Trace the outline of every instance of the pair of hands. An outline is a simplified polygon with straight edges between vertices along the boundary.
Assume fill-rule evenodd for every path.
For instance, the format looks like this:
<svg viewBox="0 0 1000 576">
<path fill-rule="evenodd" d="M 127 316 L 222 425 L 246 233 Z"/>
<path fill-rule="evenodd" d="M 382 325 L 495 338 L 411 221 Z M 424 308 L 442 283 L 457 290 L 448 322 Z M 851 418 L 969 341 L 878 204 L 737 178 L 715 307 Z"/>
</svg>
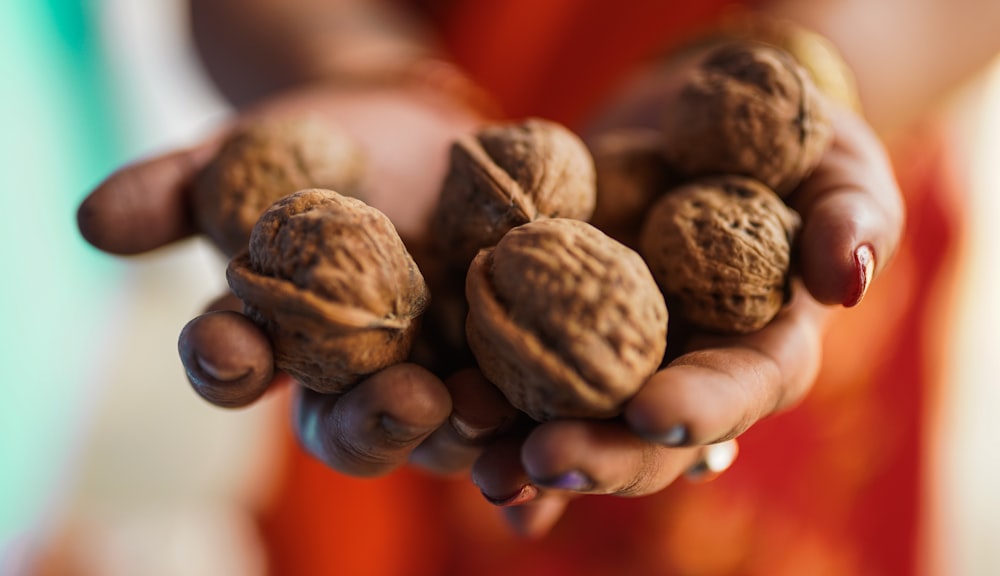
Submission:
<svg viewBox="0 0 1000 576">
<path fill-rule="evenodd" d="M 695 336 L 686 342 L 685 353 L 650 378 L 626 407 L 622 418 L 609 421 L 563 420 L 530 426 L 476 370 L 464 370 L 442 380 L 416 364 L 400 364 L 373 375 L 342 396 L 325 396 L 297 387 L 293 423 L 304 448 L 336 470 L 355 476 L 377 476 L 408 462 L 443 474 L 467 470 L 488 500 L 502 507 L 512 528 L 523 535 L 542 535 L 553 526 L 571 499 L 581 494 L 644 495 L 659 491 L 689 470 L 705 471 L 704 462 L 722 447 L 760 419 L 794 404 L 807 393 L 820 367 L 822 331 L 833 305 L 856 305 L 896 248 L 903 226 L 903 204 L 886 155 L 871 129 L 854 114 L 837 110 L 834 116 L 835 140 L 816 171 L 790 200 L 804 218 L 795 262 L 801 279 L 794 284 L 792 300 L 771 324 L 753 335 L 734 337 Z M 481 120 L 418 89 L 404 87 L 356 89 L 317 85 L 284 91 L 239 117 L 309 115 L 347 128 L 370 151 L 368 202 L 388 215 L 408 245 L 426 245 L 427 223 L 447 167 L 448 147 L 456 136 L 473 131 Z M 197 233 L 190 207 L 191 182 L 218 148 L 222 132 L 198 145 L 123 167 L 95 189 L 79 208 L 79 226 L 85 238 L 98 248 L 116 254 L 136 254 L 175 242 Z M 240 304 L 227 294 L 184 328 L 178 346 L 192 386 L 210 403 L 231 407 L 251 404 L 269 388 L 291 380 L 274 369 L 268 337 L 237 311 Z M 669 103 L 671 82 L 656 79 L 644 88 L 632 91 L 607 112 L 598 130 L 642 122 L 646 111 Z"/>
</svg>

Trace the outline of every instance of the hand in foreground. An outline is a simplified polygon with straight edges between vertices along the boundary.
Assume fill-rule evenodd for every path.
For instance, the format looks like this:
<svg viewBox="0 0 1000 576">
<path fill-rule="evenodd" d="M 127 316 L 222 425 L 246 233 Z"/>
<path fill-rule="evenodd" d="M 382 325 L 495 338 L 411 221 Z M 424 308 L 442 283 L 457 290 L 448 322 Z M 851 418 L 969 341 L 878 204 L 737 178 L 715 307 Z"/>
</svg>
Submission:
<svg viewBox="0 0 1000 576">
<path fill-rule="evenodd" d="M 612 421 L 563 420 L 545 423 L 488 446 L 473 468 L 473 478 L 488 499 L 504 507 L 505 516 L 516 531 L 527 536 L 542 536 L 554 525 L 571 499 L 582 494 L 640 496 L 657 492 L 685 473 L 703 478 L 728 466 L 736 454 L 734 439 L 760 419 L 794 405 L 807 394 L 820 368 L 822 331 L 834 305 L 855 306 L 894 253 L 901 236 L 904 218 L 902 200 L 885 152 L 872 130 L 857 115 L 838 109 L 833 111 L 834 141 L 816 170 L 788 201 L 803 217 L 795 265 L 801 278 L 794 283 L 792 300 L 767 327 L 751 335 L 728 337 L 693 335 L 685 343 L 674 338 L 669 345 L 686 351 L 653 376 L 625 407 L 623 418 Z M 644 125 L 643 111 L 653 102 L 670 96 L 671 86 L 658 85 L 627 104 L 631 107 L 601 128 Z"/>
<path fill-rule="evenodd" d="M 464 109 L 434 95 L 404 87 L 348 90 L 321 85 L 285 93 L 241 115 L 236 121 L 260 117 L 279 119 L 309 114 L 311 118 L 335 123 L 355 136 L 369 153 L 369 180 L 365 182 L 368 203 L 387 214 L 406 243 L 420 245 L 427 232 L 426 223 L 446 168 L 448 146 L 455 137 L 473 129 L 477 120 Z M 446 383 L 415 364 L 400 364 L 373 375 L 340 397 L 325 396 L 296 387 L 294 426 L 303 444 L 311 453 L 339 471 L 358 476 L 380 475 L 407 461 L 415 448 L 454 414 L 449 387 L 463 390 L 461 373 Z M 191 211 L 191 189 L 194 178 L 212 158 L 224 133 L 191 148 L 174 152 L 122 168 L 95 189 L 79 208 L 78 223 L 85 238 L 98 248 L 116 254 L 137 254 L 179 241 L 199 232 Z M 208 402 L 225 407 L 245 406 L 257 400 L 268 388 L 292 379 L 275 372 L 269 340 L 249 319 L 237 312 L 239 304 L 231 295 L 222 297 L 183 329 L 178 347 L 191 384 Z M 468 467 L 477 452 L 460 434 L 438 434 L 412 459 L 432 469 L 445 472 Z M 471 436 L 509 419 L 514 411 L 489 386 L 467 402 L 468 423 L 458 418 L 456 428 Z M 459 391 L 457 396 L 469 400 L 470 396 Z"/>
</svg>

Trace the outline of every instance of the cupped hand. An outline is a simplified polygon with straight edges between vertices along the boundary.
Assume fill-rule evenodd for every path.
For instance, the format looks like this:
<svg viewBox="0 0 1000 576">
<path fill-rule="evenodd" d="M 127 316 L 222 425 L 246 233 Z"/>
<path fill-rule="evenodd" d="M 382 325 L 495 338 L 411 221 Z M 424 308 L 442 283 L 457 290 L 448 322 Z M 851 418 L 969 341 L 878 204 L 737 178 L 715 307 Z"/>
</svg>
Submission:
<svg viewBox="0 0 1000 576">
<path fill-rule="evenodd" d="M 518 532 L 532 537 L 546 534 L 558 520 L 570 500 L 585 493 L 632 497 L 655 493 L 683 475 L 701 478 L 711 477 L 732 462 L 736 454 L 735 438 L 761 419 L 795 405 L 809 392 L 822 362 L 822 337 L 828 318 L 839 307 L 856 306 L 893 255 L 901 236 L 905 218 L 902 199 L 886 154 L 874 132 L 858 115 L 836 107 L 832 112 L 834 139 L 817 169 L 788 200 L 803 218 L 795 259 L 797 277 L 792 286 L 792 299 L 765 329 L 749 335 L 724 337 L 693 333 L 682 340 L 668 334 L 668 349 L 682 347 L 682 353 L 649 379 L 625 407 L 622 418 L 606 421 L 563 420 L 544 423 L 488 447 L 473 467 L 473 478 L 488 500 L 502 506 L 508 522 Z M 676 86 L 668 80 L 641 86 L 622 101 L 626 107 L 612 110 L 595 132 L 620 126 L 645 127 L 656 117 L 649 109 L 668 100 Z"/>
<path fill-rule="evenodd" d="M 447 166 L 449 144 L 454 138 L 474 129 L 478 121 L 471 111 L 419 88 L 395 87 L 348 88 L 317 85 L 290 91 L 241 113 L 231 125 L 258 117 L 276 119 L 306 116 L 315 121 L 334 123 L 355 136 L 368 154 L 368 173 L 363 184 L 367 202 L 387 214 L 419 263 L 427 229 L 427 222 Z M 303 447 L 338 471 L 362 477 L 386 473 L 410 459 L 439 472 L 468 468 L 479 450 L 462 434 L 438 432 L 415 456 L 412 452 L 437 429 L 462 429 L 442 426 L 453 413 L 448 383 L 415 364 L 400 364 L 374 374 L 341 396 L 324 396 L 296 386 L 293 421 Z M 83 236 L 97 248 L 116 254 L 137 254 L 176 242 L 199 232 L 191 211 L 192 184 L 197 174 L 211 159 L 225 135 L 224 130 L 193 147 L 154 157 L 120 169 L 98 186 L 80 206 L 77 219 Z M 178 339 L 181 358 L 194 389 L 209 402 L 225 408 L 252 404 L 270 388 L 291 379 L 275 370 L 270 343 L 265 334 L 239 311 L 239 302 L 227 294 L 186 325 Z M 502 423 L 512 411 L 504 402 L 477 408 L 473 402 L 465 430 L 482 434 L 494 423 Z M 450 379 L 461 383 L 461 372 Z"/>
</svg>

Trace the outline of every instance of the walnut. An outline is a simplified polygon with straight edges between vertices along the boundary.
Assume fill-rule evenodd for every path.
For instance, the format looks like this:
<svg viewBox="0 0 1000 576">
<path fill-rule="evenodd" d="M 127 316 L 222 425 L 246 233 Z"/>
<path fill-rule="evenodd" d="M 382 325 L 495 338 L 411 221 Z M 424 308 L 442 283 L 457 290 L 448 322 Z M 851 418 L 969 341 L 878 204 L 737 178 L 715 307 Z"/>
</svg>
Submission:
<svg viewBox="0 0 1000 576">
<path fill-rule="evenodd" d="M 194 199 L 195 213 L 200 227 L 228 257 L 247 247 L 252 228 L 262 213 L 277 200 L 298 190 L 310 188 L 334 189 L 343 194 L 357 196 L 365 165 L 364 155 L 358 143 L 339 127 L 305 118 L 292 120 L 259 120 L 242 125 L 229 135 L 214 159 L 199 176 L 195 184 Z"/>
<path fill-rule="evenodd" d="M 512 404 L 538 421 L 567 417 L 612 417 L 620 412 L 623 405 L 660 365 L 666 346 L 667 310 L 662 296 L 641 256 L 583 221 L 547 218 L 512 229 L 495 247 L 480 251 L 469 270 L 466 289 L 470 307 L 467 323 L 468 342 L 484 375 L 503 392 Z"/>
<path fill-rule="evenodd" d="M 326 393 L 340 393 L 365 376 L 407 358 L 417 329 L 417 319 L 430 301 L 423 277 L 387 217 L 360 201 L 331 191 L 313 189 L 297 192 L 278 201 L 264 213 L 252 231 L 249 248 L 231 261 L 226 274 L 233 292 L 244 302 L 244 312 L 267 331 L 274 347 L 276 365 L 313 390 Z"/>
<path fill-rule="evenodd" d="M 577 136 L 561 125 L 541 119 L 529 119 L 520 123 L 488 125 L 473 135 L 456 140 L 451 149 L 450 168 L 442 187 L 440 200 L 433 216 L 433 227 L 442 256 L 458 264 L 463 270 L 481 248 L 494 245 L 510 229 L 541 217 L 559 217 L 588 219 L 593 212 L 595 200 L 595 179 L 593 161 L 585 145 Z"/>
<path fill-rule="evenodd" d="M 771 46 L 753 43 L 733 43 L 712 51 L 686 82 L 673 106 L 666 111 L 663 124 L 666 159 L 686 178 L 726 174 L 744 175 L 757 179 L 785 197 L 814 169 L 833 136 L 825 103 L 810 77 L 787 53 Z"/>
<path fill-rule="evenodd" d="M 675 178 L 669 169 L 663 155 L 662 134 L 656 130 L 636 128 L 608 132 L 595 139 L 591 146 L 596 170 L 596 206 L 590 222 L 605 233 L 630 247 L 637 246 L 638 233 L 645 215 L 652 203 L 670 187 Z"/>
<path fill-rule="evenodd" d="M 777 195 L 761 183 L 745 177 L 730 176 L 699 180 L 670 191 L 654 205 L 643 227 L 640 240 L 640 251 L 664 293 L 672 310 L 698 328 L 721 333 L 747 333 L 760 329 L 774 317 L 786 300 L 793 237 L 800 223 L 797 213 L 787 207 Z"/>
</svg>

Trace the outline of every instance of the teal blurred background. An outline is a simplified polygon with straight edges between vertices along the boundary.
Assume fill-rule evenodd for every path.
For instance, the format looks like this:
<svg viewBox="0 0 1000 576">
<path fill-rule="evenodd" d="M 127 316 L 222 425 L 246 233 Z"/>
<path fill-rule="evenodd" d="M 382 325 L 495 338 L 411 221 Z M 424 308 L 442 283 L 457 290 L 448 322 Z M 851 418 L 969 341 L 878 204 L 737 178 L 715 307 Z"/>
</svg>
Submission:
<svg viewBox="0 0 1000 576">
<path fill-rule="evenodd" d="M 0 542 L 7 542 L 42 513 L 59 484 L 65 481 L 67 464 L 98 383 L 92 381 L 98 349 L 111 343 L 104 317 L 108 314 L 109 296 L 123 272 L 124 263 L 102 256 L 85 244 L 75 229 L 75 208 L 89 188 L 129 155 L 129 136 L 114 112 L 116 105 L 93 8 L 87 0 L 44 0 L 0 2 L 0 141 L 0 189 L 3 195 L 0 241 L 4 262 L 0 295 L 0 359 L 5 381 L 0 417 Z"/>
</svg>

